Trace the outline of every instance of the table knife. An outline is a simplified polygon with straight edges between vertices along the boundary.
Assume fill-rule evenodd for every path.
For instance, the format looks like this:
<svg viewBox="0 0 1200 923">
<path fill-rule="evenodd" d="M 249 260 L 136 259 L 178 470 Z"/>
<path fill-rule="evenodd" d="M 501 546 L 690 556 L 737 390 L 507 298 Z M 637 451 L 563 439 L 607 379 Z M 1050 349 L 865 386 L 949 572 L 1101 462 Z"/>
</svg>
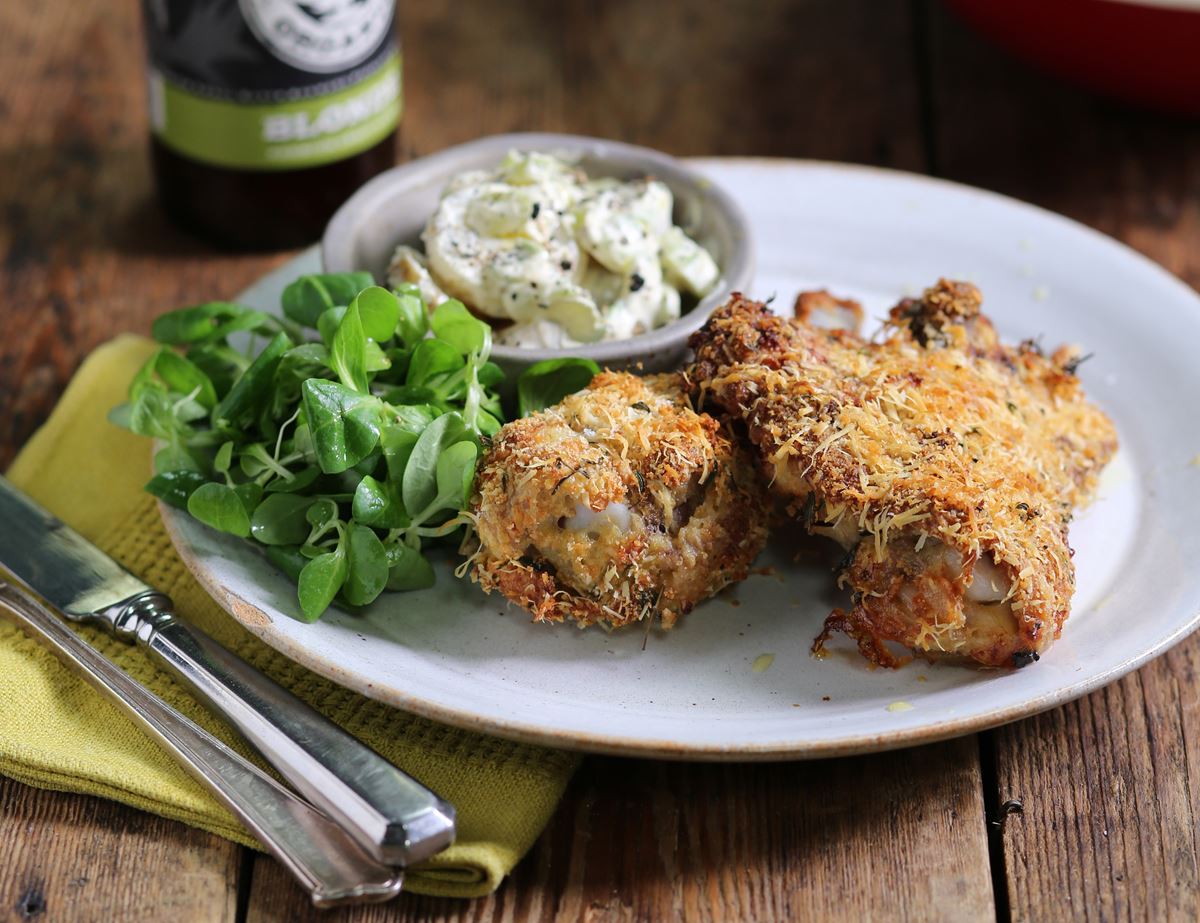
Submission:
<svg viewBox="0 0 1200 923">
<path fill-rule="evenodd" d="M 228 807 L 308 892 L 317 907 L 388 900 L 401 892 L 404 871 L 377 862 L 340 826 L 170 706 L 116 666 L 73 631 L 58 616 L 23 589 L 4 582 L 5 573 L 0 568 L 0 615 L 46 644 L 71 669 L 116 704 Z"/>
<path fill-rule="evenodd" d="M 174 615 L 170 599 L 127 571 L 91 543 L 0 477 L 0 565 L 69 619 L 99 624 L 118 637 L 142 646 L 235 728 L 298 792 L 343 827 L 377 862 L 404 867 L 429 857 L 454 841 L 456 813 L 451 805 L 210 638 Z"/>
</svg>

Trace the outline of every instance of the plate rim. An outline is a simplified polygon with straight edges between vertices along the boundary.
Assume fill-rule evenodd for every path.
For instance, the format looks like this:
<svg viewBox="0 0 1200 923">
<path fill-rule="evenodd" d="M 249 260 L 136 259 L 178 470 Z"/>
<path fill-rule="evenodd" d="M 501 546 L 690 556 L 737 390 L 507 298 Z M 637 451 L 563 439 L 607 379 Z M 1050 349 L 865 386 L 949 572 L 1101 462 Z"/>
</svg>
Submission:
<svg viewBox="0 0 1200 923">
<path fill-rule="evenodd" d="M 272 649 L 338 685 L 395 708 L 440 723 L 534 745 L 594 754 L 683 761 L 724 762 L 755 762 L 829 758 L 877 752 L 927 744 L 978 732 L 1035 715 L 1082 697 L 1117 680 L 1170 650 L 1200 627 L 1200 609 L 1195 610 L 1173 630 L 1150 647 L 1100 672 L 1027 700 L 962 717 L 945 718 L 915 727 L 868 733 L 828 740 L 802 740 L 726 745 L 615 735 L 609 733 L 548 728 L 521 720 L 482 716 L 475 712 L 445 706 L 389 686 L 380 686 L 272 629 L 273 618 L 220 583 L 199 562 L 192 546 L 182 538 L 177 511 L 161 501 L 157 502 L 165 530 L 186 568 L 225 612 Z M 825 169 L 837 172 L 882 174 L 891 179 L 915 180 L 979 196 L 1008 208 L 1030 210 L 1119 253 L 1170 284 L 1200 313 L 1200 293 L 1159 263 L 1125 243 L 1069 217 L 1012 196 L 945 179 L 888 167 L 812 159 L 745 156 L 680 158 L 693 165 L 764 167 L 775 169 Z M 319 252 L 319 244 L 297 252 L 288 261 L 260 277 L 259 281 Z"/>
<path fill-rule="evenodd" d="M 794 158 L 748 155 L 729 156 L 704 156 L 684 157 L 679 159 L 697 166 L 709 164 L 714 166 L 733 165 L 757 166 L 775 169 L 797 167 L 821 167 L 837 172 L 875 173 L 928 183 L 933 186 L 969 193 L 1005 206 L 1036 212 L 1042 217 L 1078 232 L 1083 232 L 1094 241 L 1126 256 L 1134 256 L 1143 268 L 1156 274 L 1164 281 L 1176 288 L 1191 301 L 1193 309 L 1200 313 L 1200 292 L 1163 265 L 1127 243 L 1071 217 L 1018 197 L 966 183 L 892 167 L 809 158 Z M 302 256 L 307 250 L 296 256 Z"/>
</svg>

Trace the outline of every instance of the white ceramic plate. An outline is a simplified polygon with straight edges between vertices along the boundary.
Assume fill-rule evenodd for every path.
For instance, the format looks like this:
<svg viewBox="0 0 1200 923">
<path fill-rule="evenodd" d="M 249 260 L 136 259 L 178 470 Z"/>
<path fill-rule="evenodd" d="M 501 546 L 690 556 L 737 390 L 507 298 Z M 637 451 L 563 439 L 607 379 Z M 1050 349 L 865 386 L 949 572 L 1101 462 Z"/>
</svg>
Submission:
<svg viewBox="0 0 1200 923">
<path fill-rule="evenodd" d="M 1194 403 L 1200 398 L 1200 297 L 1141 255 L 1097 233 L 1050 213 L 983 191 L 896 172 L 818 163 L 756 160 L 703 160 L 696 163 L 741 202 L 749 216 L 759 252 L 758 296 L 776 295 L 785 312 L 799 289 L 820 286 L 861 299 L 875 315 L 943 275 L 973 280 L 983 289 L 986 309 L 1009 341 L 1039 335 L 1047 345 L 1070 339 L 1096 355 L 1080 369 L 1088 392 L 1116 420 L 1123 445 L 1095 504 L 1072 525 L 1079 587 L 1063 636 L 1041 662 L 1018 671 L 991 671 L 916 662 L 896 671 L 869 668 L 842 638 L 834 656 L 820 662 L 809 656 L 809 645 L 836 598 L 828 570 L 767 551 L 758 565 L 772 569 L 697 609 L 669 634 L 618 633 L 531 624 L 527 615 L 453 577 L 446 561 L 434 590 L 386 595 L 362 617 L 332 611 L 314 625 L 287 616 L 297 608 L 291 584 L 245 544 L 202 527 L 179 512 L 164 513 L 177 545 L 199 578 L 232 613 L 272 646 L 336 682 L 393 705 L 440 721 L 528 741 L 592 751 L 698 759 L 794 758 L 877 750 L 963 734 L 1043 710 L 1110 682 L 1183 638 L 1200 620 L 1200 435 Z M 285 282 L 318 266 L 311 250 L 243 295 L 249 304 L 273 310 Z"/>
</svg>

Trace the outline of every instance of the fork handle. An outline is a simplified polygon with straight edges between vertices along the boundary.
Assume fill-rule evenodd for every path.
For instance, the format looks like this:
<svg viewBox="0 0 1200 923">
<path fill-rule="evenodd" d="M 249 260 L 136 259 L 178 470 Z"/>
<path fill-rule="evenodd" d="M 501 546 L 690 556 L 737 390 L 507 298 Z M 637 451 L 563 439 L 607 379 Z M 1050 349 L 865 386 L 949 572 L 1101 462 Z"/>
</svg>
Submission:
<svg viewBox="0 0 1200 923">
<path fill-rule="evenodd" d="M 89 645 L 41 603 L 11 585 L 0 580 L 0 614 L 43 642 L 74 672 L 115 703 L 241 820 L 309 893 L 316 907 L 386 900 L 400 893 L 404 873 L 373 860 L 342 828 L 157 697 Z"/>
<path fill-rule="evenodd" d="M 435 854 L 454 841 L 456 812 L 450 804 L 196 628 L 176 619 L 168 596 L 150 590 L 96 613 L 94 617 L 120 636 L 134 639 L 241 733 L 284 778 L 316 806 L 342 825 L 376 860 L 384 864 L 405 867 Z"/>
</svg>

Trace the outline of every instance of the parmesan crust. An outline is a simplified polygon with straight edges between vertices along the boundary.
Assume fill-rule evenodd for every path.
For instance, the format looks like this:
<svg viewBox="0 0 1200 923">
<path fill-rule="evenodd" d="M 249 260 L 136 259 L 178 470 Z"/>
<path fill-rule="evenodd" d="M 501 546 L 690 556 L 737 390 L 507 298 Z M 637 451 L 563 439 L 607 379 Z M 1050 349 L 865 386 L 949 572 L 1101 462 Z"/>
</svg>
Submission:
<svg viewBox="0 0 1200 923">
<path fill-rule="evenodd" d="M 532 613 L 535 621 L 575 620 L 582 626 L 597 622 L 616 627 L 657 617 L 665 628 L 727 584 L 744 578 L 766 539 L 764 492 L 748 453 L 734 445 L 714 418 L 692 410 L 681 375 L 647 376 L 605 372 L 597 376 L 588 388 L 544 411 L 503 426 L 480 465 L 474 501 L 479 544 L 472 561 L 472 576 L 487 592 L 496 591 Z"/>
<path fill-rule="evenodd" d="M 1086 401 L 1074 370 L 1077 353 L 1063 348 L 1047 359 L 1032 341 L 1013 348 L 1001 344 L 990 322 L 980 313 L 981 293 L 970 284 L 943 280 L 918 299 L 905 299 L 892 310 L 880 342 L 869 342 L 846 330 L 824 330 L 776 316 L 764 305 L 735 294 L 690 340 L 697 357 L 688 375 L 704 406 L 715 405 L 744 426 L 773 492 L 810 531 L 839 539 L 849 550 L 839 581 L 852 590 L 852 608 L 833 612 L 813 649 L 819 654 L 830 631 L 845 630 L 874 663 L 894 665 L 900 662 L 884 642 L 895 642 L 928 656 L 965 658 L 989 665 L 1022 665 L 1036 659 L 1059 634 L 1070 608 L 1075 576 L 1066 532 L 1074 509 L 1089 499 L 1100 471 L 1118 447 L 1115 430 L 1105 415 Z"/>
</svg>

